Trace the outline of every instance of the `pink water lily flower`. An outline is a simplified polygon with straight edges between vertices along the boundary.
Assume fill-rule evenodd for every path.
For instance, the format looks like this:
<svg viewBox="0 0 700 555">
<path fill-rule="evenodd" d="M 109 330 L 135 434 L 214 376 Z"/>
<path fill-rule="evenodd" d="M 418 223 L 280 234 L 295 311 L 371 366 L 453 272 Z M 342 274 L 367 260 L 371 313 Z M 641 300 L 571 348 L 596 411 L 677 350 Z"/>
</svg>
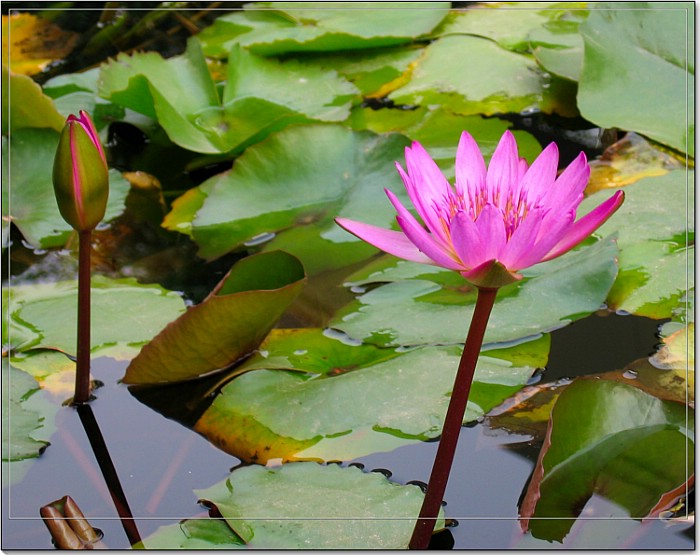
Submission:
<svg viewBox="0 0 700 555">
<path fill-rule="evenodd" d="M 425 227 L 410 212 L 390 190 L 384 190 L 397 212 L 397 221 L 402 231 L 394 231 L 343 218 L 336 218 L 338 224 L 361 239 L 386 252 L 406 260 L 435 265 L 460 272 L 468 281 L 480 287 L 495 288 L 522 279 L 517 271 L 564 254 L 588 237 L 616 211 L 625 199 L 621 190 L 577 221 L 576 214 L 591 172 L 583 151 L 557 178 L 558 150 L 554 143 L 549 144 L 529 167 L 525 160 L 519 158 L 516 142 L 510 130 L 504 133 L 487 168 L 480 150 L 471 135 L 465 131 L 461 137 L 456 155 L 455 186 L 451 186 L 425 149 L 417 142 L 406 148 L 406 172 L 397 161 L 396 166 L 412 202 Z"/>
</svg>

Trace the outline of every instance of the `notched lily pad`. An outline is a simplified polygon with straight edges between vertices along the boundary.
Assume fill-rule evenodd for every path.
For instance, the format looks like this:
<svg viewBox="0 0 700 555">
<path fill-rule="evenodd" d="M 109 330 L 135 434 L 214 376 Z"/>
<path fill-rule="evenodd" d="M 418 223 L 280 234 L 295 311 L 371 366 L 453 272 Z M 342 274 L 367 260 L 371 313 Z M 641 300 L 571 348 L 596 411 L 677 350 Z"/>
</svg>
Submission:
<svg viewBox="0 0 700 555">
<path fill-rule="evenodd" d="M 427 347 L 402 353 L 369 345 L 349 345 L 323 335 L 320 330 L 292 330 L 272 334 L 261 347 L 262 351 L 244 363 L 240 370 L 251 370 L 228 383 L 196 424 L 195 429 L 220 448 L 246 461 L 265 462 L 271 459 L 296 460 L 348 460 L 376 452 L 391 450 L 402 445 L 437 437 L 440 433 L 460 355 L 460 349 L 453 347 Z M 545 338 L 508 349 L 494 351 L 480 357 L 464 422 L 473 421 L 523 386 L 537 367 L 546 363 L 550 338 Z M 299 348 L 301 340 L 306 347 Z"/>
<path fill-rule="evenodd" d="M 365 220 L 380 225 L 388 225 L 394 218 L 394 212 L 384 193 L 384 187 L 392 187 L 398 192 L 403 188 L 393 162 L 401 159 L 408 140 L 400 135 L 378 136 L 369 132 L 354 132 L 341 125 L 308 125 L 288 128 L 249 148 L 237 159 L 232 171 L 211 178 L 198 188 L 205 195 L 191 195 L 177 205 L 180 220 L 172 214 L 168 219 L 168 228 L 176 230 L 195 214 L 191 224 L 192 237 L 200 246 L 199 255 L 210 260 L 247 245 L 268 250 L 283 249 L 300 258 L 309 273 L 346 265 L 370 256 L 377 250 L 364 244 L 338 227 L 332 218 L 339 216 Z"/>
<path fill-rule="evenodd" d="M 190 308 L 176 320 L 170 323 L 140 351 L 127 368 L 123 381 L 129 384 L 145 384 L 164 383 L 191 379 L 226 367 L 250 353 L 257 347 L 300 291 L 305 278 L 303 268 L 298 260 L 289 254 L 279 251 L 250 256 L 238 262 L 202 303 Z"/>
<path fill-rule="evenodd" d="M 455 35 L 438 39 L 425 48 L 423 54 L 412 69 L 411 76 L 407 83 L 390 94 L 389 98 L 398 104 L 430 106 L 447 104 L 453 111 L 464 115 L 518 112 L 538 106 L 542 99 L 542 85 L 544 81 L 536 63 L 526 56 L 505 50 L 489 40 L 478 37 L 463 35 Z"/>
<path fill-rule="evenodd" d="M 2 384 L 3 392 L 2 415 L 3 428 L 2 449 L 2 461 L 17 461 L 25 459 L 38 457 L 45 449 L 49 445 L 48 441 L 35 439 L 34 435 L 37 429 L 42 428 L 44 418 L 41 414 L 27 406 L 24 402 L 35 390 L 39 389 L 39 384 L 29 375 L 11 366 L 8 360 L 3 356 L 2 363 Z"/>
<path fill-rule="evenodd" d="M 555 329 L 598 310 L 603 302 L 617 274 L 617 249 L 612 239 L 606 239 L 549 262 L 535 266 L 524 272 L 525 279 L 500 290 L 486 331 L 485 344 L 519 340 Z M 463 280 L 462 286 L 454 286 L 454 272 L 443 270 L 434 274 L 429 267 L 421 271 L 416 264 L 415 270 L 424 272 L 420 279 L 386 280 L 394 281 L 359 296 L 357 300 L 339 311 L 329 324 L 354 338 L 382 346 L 445 344 L 460 344 L 464 342 L 476 297 L 475 291 Z M 382 281 L 381 275 L 375 275 L 374 281 Z"/>
<path fill-rule="evenodd" d="M 100 276 L 92 276 L 92 356 L 109 356 L 126 361 L 134 356 L 142 344 L 149 340 L 168 322 L 179 315 L 184 309 L 184 303 L 179 295 L 154 285 L 139 285 L 132 279 L 113 280 Z M 3 343 L 10 351 L 23 353 L 32 350 L 53 349 L 74 355 L 76 347 L 77 281 L 13 286 L 2 291 L 9 309 L 3 312 Z"/>
<path fill-rule="evenodd" d="M 418 486 L 397 484 L 378 473 L 367 473 L 356 467 L 326 466 L 309 462 L 287 464 L 274 469 L 254 465 L 235 469 L 228 479 L 205 490 L 196 491 L 198 496 L 215 506 L 231 528 L 253 549 L 406 549 L 424 496 Z M 442 510 L 435 524 L 436 531 L 444 527 L 444 514 Z"/>
<path fill-rule="evenodd" d="M 222 16 L 211 26 L 196 36 L 202 42 L 204 51 L 208 56 L 225 57 L 232 45 L 240 45 L 255 53 L 267 56 L 301 52 L 346 51 L 403 44 L 430 32 L 447 14 L 450 7 L 450 2 L 393 2 L 385 4 L 370 2 L 327 2 L 322 6 L 315 2 L 258 2 L 247 5 L 245 10 Z M 358 26 L 358 16 L 363 23 Z"/>
</svg>

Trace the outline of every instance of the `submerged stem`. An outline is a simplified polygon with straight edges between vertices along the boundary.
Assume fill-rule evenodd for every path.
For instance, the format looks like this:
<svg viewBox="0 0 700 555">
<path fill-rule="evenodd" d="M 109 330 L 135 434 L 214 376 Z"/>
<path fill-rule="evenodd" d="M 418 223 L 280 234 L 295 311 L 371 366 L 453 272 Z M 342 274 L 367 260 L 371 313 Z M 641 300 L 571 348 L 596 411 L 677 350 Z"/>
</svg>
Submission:
<svg viewBox="0 0 700 555">
<path fill-rule="evenodd" d="M 480 350 L 488 321 L 498 290 L 497 288 L 479 288 L 474 312 L 457 373 L 436 455 L 423 504 L 409 544 L 409 549 L 424 549 L 428 547 L 444 495 L 454 457 Z"/>
<path fill-rule="evenodd" d="M 74 405 L 86 403 L 90 397 L 90 325 L 90 302 L 91 262 L 91 230 L 79 231 L 78 296 L 77 337 L 76 375 L 75 386 L 75 392 L 72 403 Z"/>
</svg>

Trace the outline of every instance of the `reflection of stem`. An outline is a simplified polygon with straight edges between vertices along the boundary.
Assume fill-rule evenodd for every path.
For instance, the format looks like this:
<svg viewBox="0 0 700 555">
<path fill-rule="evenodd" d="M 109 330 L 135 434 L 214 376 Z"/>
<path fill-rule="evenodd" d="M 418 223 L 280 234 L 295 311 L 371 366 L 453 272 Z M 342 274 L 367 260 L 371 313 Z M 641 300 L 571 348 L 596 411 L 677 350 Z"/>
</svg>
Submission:
<svg viewBox="0 0 700 555">
<path fill-rule="evenodd" d="M 489 317 L 495 300 L 498 289 L 486 288 L 479 288 L 474 312 L 457 373 L 436 455 L 423 504 L 409 545 L 410 549 L 424 549 L 428 547 L 445 492 L 464 416 L 478 358 Z"/>
<path fill-rule="evenodd" d="M 79 257 L 78 280 L 78 307 L 77 330 L 77 349 L 75 394 L 73 400 L 73 404 L 77 405 L 85 403 L 90 399 L 90 290 L 91 268 L 90 258 L 91 252 L 91 230 L 79 231 Z"/>
<path fill-rule="evenodd" d="M 91 408 L 87 403 L 77 406 L 78 413 L 104 478 L 128 539 L 131 545 L 140 542 L 141 538 L 116 472 L 103 437 Z"/>
</svg>

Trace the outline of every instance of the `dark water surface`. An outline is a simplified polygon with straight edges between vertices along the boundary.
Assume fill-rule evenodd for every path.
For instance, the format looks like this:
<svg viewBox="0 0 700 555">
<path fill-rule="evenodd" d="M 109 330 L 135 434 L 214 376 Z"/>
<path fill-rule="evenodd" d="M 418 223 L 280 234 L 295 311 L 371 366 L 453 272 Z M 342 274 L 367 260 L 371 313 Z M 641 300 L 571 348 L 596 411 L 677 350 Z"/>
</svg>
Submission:
<svg viewBox="0 0 700 555">
<path fill-rule="evenodd" d="M 541 541 L 521 532 L 517 520 L 517 504 L 534 466 L 540 445 L 531 445 L 530 438 L 495 431 L 482 424 L 463 428 L 446 497 L 446 515 L 459 523 L 443 536 L 443 547 L 453 544 L 455 549 L 544 549 L 569 548 L 692 549 L 694 529 L 690 522 L 673 525 L 658 520 L 644 525 L 625 517 L 625 512 L 602 498 L 592 498 L 563 544 Z M 159 527 L 182 519 L 207 515 L 205 508 L 199 506 L 193 490 L 205 488 L 224 479 L 239 460 L 211 446 L 204 438 L 142 404 L 117 379 L 123 375 L 126 364 L 103 358 L 94 361 L 93 377 L 104 382 L 91 406 L 112 459 L 141 536 L 146 537 Z M 70 494 L 93 525 L 104 532 L 103 542 L 111 549 L 129 549 L 128 541 L 76 410 L 67 406 L 59 411 L 51 444 L 40 458 L 26 463 L 26 477 L 4 488 L 2 549 L 50 549 L 52 544 L 47 530 L 39 517 L 39 507 Z M 541 380 L 545 382 L 576 375 L 611 370 L 654 352 L 658 322 L 642 318 L 611 315 L 605 318 L 595 315 L 553 333 L 551 361 Z M 368 470 L 387 469 L 396 482 L 427 481 L 438 442 L 426 442 L 357 459 Z M 25 463 L 3 465 L 3 472 L 20 473 Z M 577 350 L 580 344 L 604 346 L 607 340 L 611 348 Z M 42 390 L 36 395 L 51 395 Z"/>
</svg>

